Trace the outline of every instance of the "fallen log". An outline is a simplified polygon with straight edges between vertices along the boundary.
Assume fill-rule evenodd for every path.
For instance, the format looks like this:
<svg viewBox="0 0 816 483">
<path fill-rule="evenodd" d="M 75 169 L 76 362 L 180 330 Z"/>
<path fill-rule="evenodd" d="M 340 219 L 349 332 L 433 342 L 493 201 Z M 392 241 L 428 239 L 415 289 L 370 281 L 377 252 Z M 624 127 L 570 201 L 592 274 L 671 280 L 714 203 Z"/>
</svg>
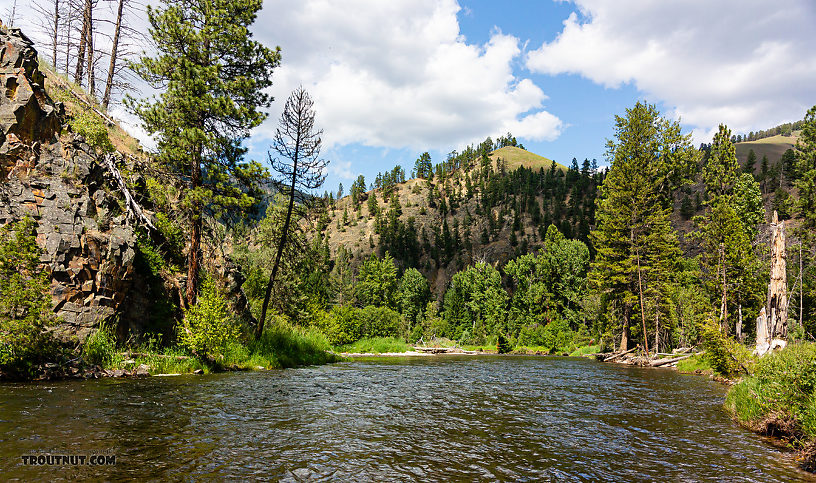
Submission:
<svg viewBox="0 0 816 483">
<path fill-rule="evenodd" d="M 148 357 L 165 359 L 184 360 L 188 360 L 192 358 L 188 356 L 176 356 L 160 354 L 154 354 L 135 352 L 125 352 L 119 354 L 128 359 L 135 357 L 141 357 L 148 358 Z"/>
<path fill-rule="evenodd" d="M 609 362 L 632 352 L 633 352 L 639 348 L 639 346 L 635 347 L 622 353 L 617 353 L 604 359 L 603 362 Z"/>
<path fill-rule="evenodd" d="M 680 361 L 703 353 L 704 352 L 699 352 L 701 353 L 683 355 L 683 356 L 673 358 L 661 359 L 654 360 L 649 364 L 653 367 L 657 367 L 670 364 L 675 363 Z"/>
</svg>

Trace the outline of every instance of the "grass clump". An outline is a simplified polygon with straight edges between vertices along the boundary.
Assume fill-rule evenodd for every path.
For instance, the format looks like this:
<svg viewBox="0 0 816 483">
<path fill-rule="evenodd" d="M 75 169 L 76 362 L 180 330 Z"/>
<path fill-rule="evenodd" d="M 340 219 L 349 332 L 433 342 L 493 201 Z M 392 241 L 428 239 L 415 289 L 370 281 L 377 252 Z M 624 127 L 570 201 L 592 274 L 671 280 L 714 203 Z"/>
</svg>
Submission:
<svg viewBox="0 0 816 483">
<path fill-rule="evenodd" d="M 401 353 L 406 352 L 412 349 L 410 345 L 402 339 L 394 337 L 375 337 L 362 339 L 350 344 L 343 345 L 335 347 L 335 352 L 356 353 Z"/>
<path fill-rule="evenodd" d="M 761 358 L 756 364 L 754 374 L 744 379 L 730 389 L 726 399 L 725 406 L 742 424 L 759 433 L 780 438 L 795 448 L 803 449 L 803 465 L 810 468 L 816 467 L 816 452 L 812 451 L 816 442 L 816 373 L 816 344 L 808 343 L 796 343 L 788 346 L 784 349 Z"/>
<path fill-rule="evenodd" d="M 570 357 L 581 357 L 593 355 L 601 351 L 601 344 L 596 344 L 594 345 L 587 345 L 578 347 L 569 354 Z"/>
<path fill-rule="evenodd" d="M 677 363 L 677 370 L 682 373 L 693 374 L 712 374 L 713 370 L 711 366 L 703 356 L 699 355 L 695 355 Z"/>
<path fill-rule="evenodd" d="M 95 332 L 86 338 L 82 352 L 84 360 L 88 363 L 107 367 L 111 366 L 118 357 L 116 350 L 116 341 L 112 330 L 108 325 L 103 325 Z"/>
<path fill-rule="evenodd" d="M 228 353 L 227 362 L 241 367 L 250 368 L 260 367 L 269 368 L 287 368 L 308 365 L 314 365 L 341 361 L 339 357 L 331 351 L 331 347 L 325 335 L 317 330 L 294 326 L 281 319 L 277 319 L 267 326 L 259 339 L 251 341 L 245 347 L 238 344 L 232 344 Z"/>
</svg>

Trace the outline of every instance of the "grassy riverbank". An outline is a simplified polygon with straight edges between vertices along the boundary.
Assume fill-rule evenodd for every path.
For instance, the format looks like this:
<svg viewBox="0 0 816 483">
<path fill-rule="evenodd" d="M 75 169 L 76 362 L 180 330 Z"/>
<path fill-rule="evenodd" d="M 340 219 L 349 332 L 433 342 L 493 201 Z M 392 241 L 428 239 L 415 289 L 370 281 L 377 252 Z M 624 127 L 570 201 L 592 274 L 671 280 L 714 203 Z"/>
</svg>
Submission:
<svg viewBox="0 0 816 483">
<path fill-rule="evenodd" d="M 795 343 L 778 352 L 766 356 L 758 360 L 750 376 L 744 378 L 731 388 L 726 398 L 725 406 L 743 426 L 761 434 L 778 438 L 790 446 L 801 451 L 800 457 L 803 467 L 811 472 L 816 469 L 816 344 L 808 343 Z"/>
<path fill-rule="evenodd" d="M 150 374 L 179 374 L 199 372 L 205 373 L 230 370 L 272 369 L 325 364 L 342 360 L 341 356 L 336 355 L 323 334 L 318 331 L 306 329 L 279 322 L 267 327 L 260 339 L 256 340 L 246 337 L 229 343 L 222 358 L 214 360 L 202 360 L 179 346 L 162 347 L 157 339 L 150 339 L 141 344 L 130 347 L 117 347 L 109 330 L 101 330 L 89 337 L 83 348 L 83 359 L 89 364 L 99 365 L 106 371 L 123 370 L 129 371 L 141 365 L 148 365 Z"/>
</svg>

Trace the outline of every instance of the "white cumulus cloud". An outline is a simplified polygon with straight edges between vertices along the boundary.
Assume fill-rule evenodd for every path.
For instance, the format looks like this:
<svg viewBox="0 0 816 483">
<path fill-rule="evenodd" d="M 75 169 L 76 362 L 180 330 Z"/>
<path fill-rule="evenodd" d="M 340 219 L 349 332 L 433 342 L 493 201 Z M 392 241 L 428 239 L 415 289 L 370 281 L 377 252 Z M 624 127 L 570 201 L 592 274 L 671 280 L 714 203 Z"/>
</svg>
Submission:
<svg viewBox="0 0 816 483">
<path fill-rule="evenodd" d="M 469 44 L 460 33 L 457 17 L 460 6 L 453 0 L 393 0 L 372 2 L 361 0 L 306 0 L 295 2 L 267 0 L 255 26 L 255 36 L 268 45 L 281 45 L 283 58 L 281 67 L 274 72 L 272 92 L 276 99 L 268 120 L 257 133 L 269 137 L 274 130 L 283 101 L 296 86 L 302 85 L 314 96 L 319 126 L 324 128 L 324 141 L 329 147 L 355 143 L 376 147 L 383 147 L 445 150 L 511 130 L 516 136 L 534 140 L 551 140 L 557 138 L 564 125 L 558 118 L 544 109 L 545 93 L 529 80 L 514 76 L 513 65 L 521 55 L 519 39 L 496 31 L 485 45 Z"/>
<path fill-rule="evenodd" d="M 722 121 L 738 132 L 770 127 L 782 122 L 801 119 L 807 109 L 816 102 L 816 4 L 810 0 L 781 0 L 774 2 L 758 0 L 731 0 L 727 1 L 679 0 L 646 1 L 634 0 L 573 0 L 580 10 L 564 21 L 563 29 L 555 39 L 528 53 L 526 63 L 530 71 L 554 75 L 566 73 L 581 75 L 601 85 L 615 87 L 631 82 L 653 102 L 660 101 L 673 108 L 685 123 L 707 132 Z"/>
</svg>

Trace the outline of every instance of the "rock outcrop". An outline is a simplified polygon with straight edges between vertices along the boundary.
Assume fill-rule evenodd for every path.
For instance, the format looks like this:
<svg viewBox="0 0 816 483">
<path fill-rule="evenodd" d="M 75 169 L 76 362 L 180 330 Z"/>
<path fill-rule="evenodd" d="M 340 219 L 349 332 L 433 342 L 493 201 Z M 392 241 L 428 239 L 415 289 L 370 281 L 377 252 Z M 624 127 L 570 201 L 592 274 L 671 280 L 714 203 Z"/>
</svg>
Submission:
<svg viewBox="0 0 816 483">
<path fill-rule="evenodd" d="M 29 216 L 37 222 L 37 241 L 43 250 L 42 261 L 51 267 L 51 289 L 55 312 L 61 320 L 57 333 L 82 339 L 103 321 L 116 314 L 121 315 L 134 280 L 134 260 L 137 248 L 134 230 L 129 224 L 115 189 L 115 182 L 94 151 L 80 136 L 61 135 L 63 109 L 46 95 L 33 44 L 19 30 L 0 28 L 0 80 L 4 88 L 0 103 L 0 226 Z"/>
</svg>

